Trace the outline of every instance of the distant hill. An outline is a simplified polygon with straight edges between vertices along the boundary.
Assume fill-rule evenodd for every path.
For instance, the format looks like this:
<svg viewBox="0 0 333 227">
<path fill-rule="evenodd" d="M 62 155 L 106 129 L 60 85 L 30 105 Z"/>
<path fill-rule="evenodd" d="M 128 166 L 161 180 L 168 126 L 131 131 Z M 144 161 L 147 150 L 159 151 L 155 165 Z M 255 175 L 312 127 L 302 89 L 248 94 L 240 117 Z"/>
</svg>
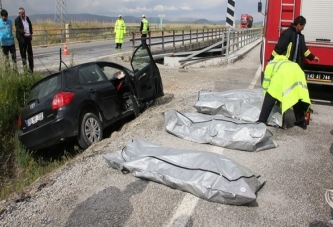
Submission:
<svg viewBox="0 0 333 227">
<path fill-rule="evenodd" d="M 117 16 L 113 17 L 100 15 L 90 14 L 67 14 L 67 19 L 70 21 L 86 21 L 109 22 L 115 22 L 118 18 Z M 163 18 L 163 23 L 173 23 L 196 24 L 221 24 L 225 25 L 225 20 L 215 21 L 211 21 L 206 19 L 188 18 Z M 32 15 L 28 15 L 32 22 L 33 23 L 35 22 L 49 20 L 54 21 L 56 15 L 52 14 L 34 14 Z M 141 17 L 128 16 L 124 15 L 123 14 L 123 19 L 128 23 L 140 23 L 141 19 Z M 157 23 L 158 21 L 158 17 L 147 17 L 148 21 L 151 23 Z M 11 16 L 8 18 L 10 18 L 14 21 L 16 17 L 17 16 Z M 262 24 L 262 20 L 261 22 L 256 22 L 253 24 Z M 238 24 L 240 20 L 236 20 L 236 24 Z"/>
</svg>

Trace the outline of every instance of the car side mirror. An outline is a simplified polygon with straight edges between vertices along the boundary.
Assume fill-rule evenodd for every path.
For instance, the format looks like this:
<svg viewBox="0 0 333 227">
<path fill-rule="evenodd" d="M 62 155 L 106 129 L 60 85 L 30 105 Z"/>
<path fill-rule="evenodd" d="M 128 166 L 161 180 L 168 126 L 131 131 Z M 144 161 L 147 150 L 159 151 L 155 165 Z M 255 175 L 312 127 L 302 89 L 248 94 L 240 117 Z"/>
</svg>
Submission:
<svg viewBox="0 0 333 227">
<path fill-rule="evenodd" d="M 262 2 L 258 2 L 258 12 L 261 13 L 262 11 Z"/>
</svg>

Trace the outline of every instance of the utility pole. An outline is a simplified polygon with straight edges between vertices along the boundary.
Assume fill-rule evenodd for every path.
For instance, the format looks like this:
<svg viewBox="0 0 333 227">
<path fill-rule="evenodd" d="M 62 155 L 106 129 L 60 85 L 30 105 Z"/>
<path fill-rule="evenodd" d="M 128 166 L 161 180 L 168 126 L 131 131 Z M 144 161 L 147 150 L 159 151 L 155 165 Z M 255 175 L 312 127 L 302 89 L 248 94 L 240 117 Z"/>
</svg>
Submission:
<svg viewBox="0 0 333 227">
<path fill-rule="evenodd" d="M 0 1 L 0 10 L 2 10 L 2 4 L 1 0 Z"/>
<path fill-rule="evenodd" d="M 57 22 L 64 23 L 68 20 L 67 17 L 66 0 L 56 0 L 55 13 L 55 17 L 54 21 Z"/>
</svg>

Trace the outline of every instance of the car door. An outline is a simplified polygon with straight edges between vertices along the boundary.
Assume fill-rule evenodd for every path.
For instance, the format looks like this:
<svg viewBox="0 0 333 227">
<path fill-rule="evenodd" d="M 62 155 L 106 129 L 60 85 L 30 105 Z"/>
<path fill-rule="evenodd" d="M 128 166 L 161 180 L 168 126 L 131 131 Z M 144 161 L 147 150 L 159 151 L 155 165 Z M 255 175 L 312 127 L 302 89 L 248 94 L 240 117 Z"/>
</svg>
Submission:
<svg viewBox="0 0 333 227">
<path fill-rule="evenodd" d="M 153 58 L 147 44 L 141 44 L 134 52 L 131 60 L 131 64 L 134 74 L 134 84 L 138 100 L 145 102 L 153 100 L 163 95 L 163 87 L 161 78 L 159 70 L 153 59 Z"/>
<path fill-rule="evenodd" d="M 80 84 L 84 90 L 89 93 L 89 98 L 95 102 L 102 113 L 102 114 L 106 120 L 109 120 L 116 117 L 120 114 L 120 108 L 117 102 L 118 97 L 116 91 L 114 87 L 101 71 L 98 65 L 94 64 L 91 64 L 80 66 L 78 70 Z"/>
</svg>

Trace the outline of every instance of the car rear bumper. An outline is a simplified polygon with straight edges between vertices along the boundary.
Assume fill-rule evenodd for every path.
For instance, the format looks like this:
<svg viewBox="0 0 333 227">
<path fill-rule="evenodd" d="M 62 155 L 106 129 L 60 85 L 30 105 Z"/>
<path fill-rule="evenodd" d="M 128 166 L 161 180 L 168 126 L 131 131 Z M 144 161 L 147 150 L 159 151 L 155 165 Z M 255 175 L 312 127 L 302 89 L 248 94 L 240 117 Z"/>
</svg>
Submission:
<svg viewBox="0 0 333 227">
<path fill-rule="evenodd" d="M 24 146 L 28 149 L 33 150 L 37 150 L 45 148 L 61 142 L 66 138 L 76 136 L 78 132 L 74 122 L 69 119 L 65 118 L 57 118 L 57 119 L 30 131 L 26 132 L 19 130 L 18 135 L 19 139 Z"/>
</svg>

